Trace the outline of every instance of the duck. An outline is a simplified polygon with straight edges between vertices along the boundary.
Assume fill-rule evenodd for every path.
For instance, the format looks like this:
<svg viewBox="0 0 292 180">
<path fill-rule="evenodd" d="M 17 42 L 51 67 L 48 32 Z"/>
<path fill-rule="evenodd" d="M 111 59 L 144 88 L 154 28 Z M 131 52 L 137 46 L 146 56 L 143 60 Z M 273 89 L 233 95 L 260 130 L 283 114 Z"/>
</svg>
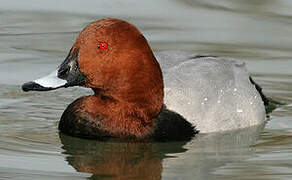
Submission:
<svg viewBox="0 0 292 180">
<path fill-rule="evenodd" d="M 93 89 L 93 95 L 83 96 L 72 102 L 65 110 L 60 119 L 58 128 L 60 132 L 72 136 L 100 140 L 114 139 L 119 140 L 148 141 L 182 141 L 191 139 L 200 132 L 211 132 L 219 130 L 226 130 L 245 127 L 264 122 L 265 112 L 264 108 L 268 101 L 260 86 L 256 84 L 246 72 L 244 65 L 234 61 L 212 56 L 192 55 L 177 56 L 168 52 L 154 54 L 145 37 L 134 25 L 124 20 L 113 18 L 105 18 L 93 22 L 86 26 L 80 33 L 65 59 L 57 69 L 48 76 L 24 83 L 22 87 L 22 91 L 48 91 L 75 86 L 80 86 Z M 245 122 L 251 116 L 243 116 L 244 120 L 231 120 L 225 117 L 231 114 L 228 110 L 212 111 L 213 119 L 206 115 L 207 110 L 227 106 L 221 105 L 225 103 L 234 109 L 234 104 L 223 98 L 229 96 L 228 89 L 232 88 L 234 92 L 233 84 L 227 79 L 231 76 L 221 75 L 231 73 L 231 68 L 239 68 L 243 73 L 239 74 L 248 85 L 247 91 L 243 86 L 242 91 L 252 92 L 242 97 L 249 100 L 235 99 L 238 103 L 245 103 L 240 110 L 254 115 L 255 123 Z M 196 100 L 188 97 L 175 101 L 175 96 L 183 95 L 183 84 L 188 84 L 186 95 L 192 94 L 200 94 Z M 218 103 L 209 102 L 207 107 L 208 97 L 202 95 L 210 90 Z M 192 67 L 199 68 L 194 77 L 190 76 L 195 69 L 187 69 L 187 73 L 179 68 L 188 68 Z M 220 76 L 224 76 L 219 84 L 209 78 Z M 225 91 L 220 94 L 215 92 L 215 86 Z M 171 61 L 180 62 L 177 66 L 168 66 Z M 208 69 L 211 67 L 222 67 L 218 69 Z M 226 126 L 229 120 L 232 121 L 231 125 Z M 181 78 L 192 79 L 186 82 Z M 180 102 L 188 99 L 192 102 Z M 160 62 L 165 69 L 161 70 Z M 207 77 L 207 80 L 201 80 L 202 77 Z M 206 109 L 202 108 L 205 102 Z M 195 113 L 190 112 L 195 108 Z M 205 117 L 200 117 L 200 112 Z M 196 85 L 200 88 L 195 90 Z M 193 104 L 198 103 L 200 107 Z M 172 80 L 173 76 L 177 80 Z M 224 113 L 223 118 L 219 119 Z M 236 114 L 245 114 L 241 112 Z"/>
</svg>

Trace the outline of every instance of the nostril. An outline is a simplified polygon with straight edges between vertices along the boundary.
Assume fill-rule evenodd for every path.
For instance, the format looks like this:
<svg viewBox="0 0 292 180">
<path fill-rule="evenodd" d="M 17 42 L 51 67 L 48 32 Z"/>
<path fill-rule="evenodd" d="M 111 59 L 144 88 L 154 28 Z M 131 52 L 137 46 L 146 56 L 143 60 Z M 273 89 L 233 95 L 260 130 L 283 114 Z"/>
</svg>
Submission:
<svg viewBox="0 0 292 180">
<path fill-rule="evenodd" d="M 59 78 L 64 79 L 68 76 L 70 70 L 70 66 L 69 65 L 65 65 L 61 67 L 58 71 L 58 76 Z"/>
</svg>

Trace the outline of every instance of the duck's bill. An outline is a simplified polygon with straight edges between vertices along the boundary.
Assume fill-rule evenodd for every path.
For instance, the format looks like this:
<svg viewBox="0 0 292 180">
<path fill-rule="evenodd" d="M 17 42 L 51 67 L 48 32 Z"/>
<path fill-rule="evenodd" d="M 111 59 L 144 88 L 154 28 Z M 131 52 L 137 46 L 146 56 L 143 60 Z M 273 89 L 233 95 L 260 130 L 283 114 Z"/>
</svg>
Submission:
<svg viewBox="0 0 292 180">
<path fill-rule="evenodd" d="M 57 77 L 58 73 L 58 69 L 50 74 L 42 78 L 40 78 L 36 80 L 25 83 L 22 86 L 22 90 L 27 92 L 28 91 L 47 91 L 56 89 L 64 87 L 66 87 L 67 81 L 63 79 L 61 79 Z"/>
<path fill-rule="evenodd" d="M 78 52 L 77 52 L 72 55 L 69 54 L 69 55 L 56 71 L 52 72 L 52 73 L 42 78 L 40 78 L 36 80 L 25 83 L 22 86 L 22 90 L 27 92 L 28 91 L 47 91 L 54 90 L 60 88 L 74 86 L 81 86 L 85 85 L 85 75 L 83 75 L 80 71 L 78 61 Z"/>
</svg>

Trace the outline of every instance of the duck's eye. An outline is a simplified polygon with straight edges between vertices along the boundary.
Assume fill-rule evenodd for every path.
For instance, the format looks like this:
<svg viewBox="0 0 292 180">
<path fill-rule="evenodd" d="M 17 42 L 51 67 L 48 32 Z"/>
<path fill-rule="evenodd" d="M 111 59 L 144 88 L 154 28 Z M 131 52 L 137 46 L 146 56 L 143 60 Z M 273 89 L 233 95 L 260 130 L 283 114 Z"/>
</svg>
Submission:
<svg viewBox="0 0 292 180">
<path fill-rule="evenodd" d="M 98 47 L 98 48 L 102 50 L 106 50 L 108 47 L 107 43 L 103 42 L 99 44 Z"/>
</svg>

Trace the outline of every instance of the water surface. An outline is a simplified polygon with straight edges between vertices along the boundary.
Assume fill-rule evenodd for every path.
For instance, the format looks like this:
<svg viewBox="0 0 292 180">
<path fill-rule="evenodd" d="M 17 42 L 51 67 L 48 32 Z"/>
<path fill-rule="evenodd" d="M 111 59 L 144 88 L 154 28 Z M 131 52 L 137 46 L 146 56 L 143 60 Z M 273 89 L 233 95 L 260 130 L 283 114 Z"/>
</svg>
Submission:
<svg viewBox="0 0 292 180">
<path fill-rule="evenodd" d="M 292 100 L 292 36 L 292 3 L 287 0 L 274 1 L 270 0 L 237 1 L 225 0 L 218 2 L 198 0 L 170 1 L 99 1 L 90 0 L 86 1 L 75 0 L 69 1 L 46 1 L 29 0 L 24 2 L 15 0 L 7 1 L 0 1 L 0 91 L 0 179 L 225 179 L 282 179 L 292 179 L 292 108 L 291 104 Z M 288 104 L 274 110 L 265 126 L 254 127 L 230 132 L 201 135 L 189 142 L 155 143 L 132 143 L 100 142 L 85 140 L 59 135 L 57 128 L 58 121 L 63 111 L 70 102 L 82 95 L 91 94 L 89 90 L 78 88 L 63 89 L 45 93 L 34 92 L 24 93 L 19 89 L 22 83 L 45 75 L 55 69 L 66 56 L 79 31 L 90 22 L 107 16 L 122 18 L 135 24 L 145 35 L 154 50 L 181 50 L 240 59 L 247 63 L 251 74 L 262 87 L 268 96 Z"/>
</svg>

